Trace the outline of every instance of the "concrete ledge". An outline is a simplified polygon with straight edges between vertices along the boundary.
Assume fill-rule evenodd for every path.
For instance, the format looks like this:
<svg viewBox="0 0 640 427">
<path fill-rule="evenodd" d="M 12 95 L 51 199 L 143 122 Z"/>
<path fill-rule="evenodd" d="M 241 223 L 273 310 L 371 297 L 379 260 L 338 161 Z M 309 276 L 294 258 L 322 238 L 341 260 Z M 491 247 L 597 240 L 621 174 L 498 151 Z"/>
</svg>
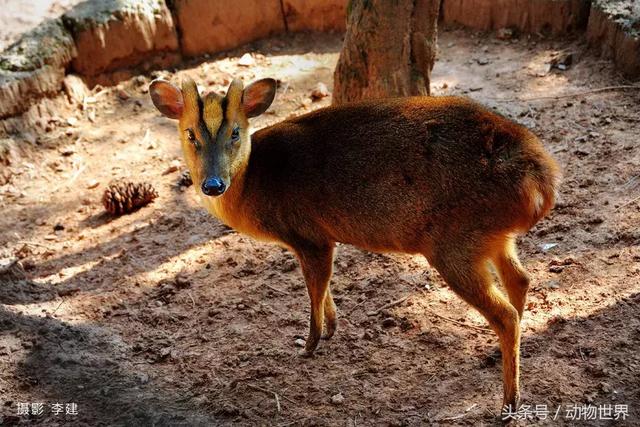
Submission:
<svg viewBox="0 0 640 427">
<path fill-rule="evenodd" d="M 282 0 L 283 11 L 287 26 L 288 31 L 320 31 L 324 32 L 333 31 L 346 31 L 346 11 L 348 0 Z"/>
<path fill-rule="evenodd" d="M 587 39 L 590 45 L 603 56 L 612 59 L 620 71 L 627 77 L 631 79 L 640 79 L 640 5 L 630 0 L 613 0 L 603 1 L 595 1 L 592 7 L 587 30 Z"/>
<path fill-rule="evenodd" d="M 193 56 L 227 50 L 252 41 L 285 31 L 285 27 L 281 9 L 280 0 L 235 0 L 231 3 L 227 0 L 173 0 L 172 5 L 181 36 L 181 45 L 183 54 Z"/>
<path fill-rule="evenodd" d="M 590 2 L 586 0 L 442 0 L 442 22 L 446 25 L 460 25 L 479 30 L 496 30 L 502 28 L 514 28 L 527 33 L 539 33 L 553 35 L 558 35 L 582 31 L 586 28 L 590 9 Z"/>
<path fill-rule="evenodd" d="M 0 119 L 19 114 L 26 110 L 35 102 L 45 96 L 52 95 L 60 91 L 65 74 L 65 70 L 70 61 L 76 54 L 75 46 L 72 38 L 64 28 L 60 20 L 50 20 L 23 35 L 19 40 L 3 52 L 0 56 Z"/>
<path fill-rule="evenodd" d="M 96 76 L 103 73 L 123 68 L 130 68 L 141 64 L 157 54 L 168 53 L 177 53 L 179 49 L 178 39 L 171 13 L 163 0 L 105 0 L 83 2 L 63 16 L 63 22 L 73 36 L 78 53 L 71 64 L 72 70 L 83 76 Z M 179 55 L 173 55 L 174 62 L 179 62 Z"/>
<path fill-rule="evenodd" d="M 20 131 L 21 115 L 31 121 L 55 107 L 55 102 L 43 102 L 61 93 L 65 76 L 70 72 L 75 73 L 90 86 L 97 84 L 111 84 L 130 77 L 134 71 L 168 67 L 181 61 L 182 57 L 224 51 L 261 38 L 288 31 L 345 31 L 347 0 L 236 0 L 231 4 L 226 0 L 86 0 L 58 19 L 48 21 L 28 33 L 0 55 L 0 134 Z M 459 25 L 479 30 L 492 30 L 509 27 L 525 32 L 555 35 L 584 32 L 591 46 L 613 60 L 627 77 L 640 79 L 640 5 L 630 0 L 442 0 L 442 24 Z M 64 86 L 72 99 L 80 96 Z"/>
</svg>

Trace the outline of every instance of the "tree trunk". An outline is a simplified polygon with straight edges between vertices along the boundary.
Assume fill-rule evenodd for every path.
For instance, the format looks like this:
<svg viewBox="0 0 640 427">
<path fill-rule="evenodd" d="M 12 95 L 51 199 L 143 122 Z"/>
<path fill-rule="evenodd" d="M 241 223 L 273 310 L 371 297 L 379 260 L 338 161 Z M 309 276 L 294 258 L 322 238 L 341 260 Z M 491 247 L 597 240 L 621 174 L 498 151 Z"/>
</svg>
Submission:
<svg viewBox="0 0 640 427">
<path fill-rule="evenodd" d="M 435 61 L 437 26 L 440 0 L 350 0 L 348 8 L 347 32 L 334 76 L 333 103 L 337 104 L 364 99 L 380 98 L 394 96 L 429 95 L 430 74 Z"/>
</svg>

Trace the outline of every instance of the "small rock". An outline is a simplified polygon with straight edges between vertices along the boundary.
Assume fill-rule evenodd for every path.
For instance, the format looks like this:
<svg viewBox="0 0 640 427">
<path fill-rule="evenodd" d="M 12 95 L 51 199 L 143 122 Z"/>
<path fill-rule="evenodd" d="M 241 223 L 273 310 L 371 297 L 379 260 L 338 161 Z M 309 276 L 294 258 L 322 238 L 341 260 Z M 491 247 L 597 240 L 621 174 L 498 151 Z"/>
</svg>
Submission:
<svg viewBox="0 0 640 427">
<path fill-rule="evenodd" d="M 142 86 L 146 85 L 147 81 L 147 78 L 143 75 L 138 75 L 133 79 L 134 83 L 138 86 Z M 161 74 L 155 75 L 155 73 L 162 73 L 160 72 L 154 72 L 154 78 L 167 78 Z"/>
<path fill-rule="evenodd" d="M 128 100 L 130 98 L 130 94 L 123 88 L 118 88 L 117 93 L 118 98 L 124 101 Z"/>
<path fill-rule="evenodd" d="M 339 405 L 343 404 L 344 400 L 345 400 L 344 396 L 340 393 L 331 396 L 331 403 L 335 405 Z"/>
<path fill-rule="evenodd" d="M 67 287 L 65 288 L 64 288 L 57 290 L 58 295 L 61 297 L 72 295 L 79 292 L 81 290 L 77 287 Z"/>
<path fill-rule="evenodd" d="M 78 119 L 77 118 L 72 116 L 73 117 L 69 117 L 67 120 L 68 125 L 73 126 L 74 126 L 78 123 Z"/>
<path fill-rule="evenodd" d="M 171 353 L 171 347 L 165 347 L 161 349 L 160 349 L 158 353 L 159 358 L 162 359 L 167 358 Z"/>
<path fill-rule="evenodd" d="M 30 271 L 35 270 L 37 266 L 35 262 L 33 260 L 29 259 L 24 259 L 21 261 L 25 271 Z"/>
<path fill-rule="evenodd" d="M 365 340 L 369 340 L 369 341 L 375 338 L 375 332 L 371 330 L 367 329 L 368 330 L 365 330 L 362 336 L 363 339 Z"/>
<path fill-rule="evenodd" d="M 549 266 L 567 266 L 577 264 L 579 263 L 572 257 L 567 257 L 563 259 L 559 259 L 557 258 L 553 259 L 549 262 Z"/>
<path fill-rule="evenodd" d="M 580 142 L 583 143 L 587 141 L 587 136 L 583 136 L 585 135 L 581 136 L 580 136 L 575 139 L 576 142 Z"/>
<path fill-rule="evenodd" d="M 326 97 L 330 95 L 330 93 L 327 87 L 324 83 L 320 82 L 316 86 L 311 93 L 311 96 L 312 100 L 316 101 Z"/>
<path fill-rule="evenodd" d="M 384 328 L 388 328 L 396 326 L 397 322 L 396 321 L 393 317 L 388 317 L 384 319 L 383 318 L 382 325 Z"/>
<path fill-rule="evenodd" d="M 249 53 L 245 53 L 238 61 L 238 65 L 240 66 L 249 67 L 255 65 L 255 60 L 253 56 Z"/>
<path fill-rule="evenodd" d="M 513 29 L 509 28 L 502 28 L 497 30 L 497 32 L 496 37 L 501 40 L 508 40 L 512 39 L 515 35 Z"/>
<path fill-rule="evenodd" d="M 149 378 L 148 374 L 141 372 L 136 374 L 138 380 L 141 384 L 145 384 L 149 382 Z"/>
<path fill-rule="evenodd" d="M 613 390 L 610 384 L 609 384 L 605 382 L 601 382 L 599 385 L 600 390 L 605 393 L 609 393 Z"/>
<path fill-rule="evenodd" d="M 17 258 L 13 257 L 11 258 L 0 259 L 0 278 L 18 279 L 18 280 L 26 278 L 26 275 L 22 264 Z"/>
<path fill-rule="evenodd" d="M 281 271 L 285 273 L 290 272 L 296 269 L 296 262 L 292 259 L 288 259 L 283 263 Z"/>
<path fill-rule="evenodd" d="M 189 187 L 194 184 L 193 183 L 189 170 L 184 170 L 180 175 L 176 184 L 178 187 L 183 188 Z"/>
<path fill-rule="evenodd" d="M 75 151 L 73 147 L 65 147 L 60 150 L 60 154 L 65 157 L 67 157 L 72 155 L 76 152 Z"/>
<path fill-rule="evenodd" d="M 560 273 L 564 270 L 564 266 L 560 265 L 552 265 L 554 266 L 550 266 L 548 270 L 553 273 Z"/>
<path fill-rule="evenodd" d="M 479 58 L 477 59 L 476 60 L 477 64 L 483 66 L 488 64 L 491 62 L 486 58 Z"/>
<path fill-rule="evenodd" d="M 58 223 L 54 225 L 53 230 L 56 231 L 61 231 L 65 229 L 64 225 L 59 223 Z"/>
<path fill-rule="evenodd" d="M 565 318 L 560 315 L 556 315 L 552 317 L 547 321 L 548 326 L 549 325 L 561 325 L 566 323 L 567 321 Z"/>
<path fill-rule="evenodd" d="M 550 67 L 563 71 L 567 70 L 572 64 L 573 60 L 573 55 L 571 52 L 566 54 L 561 54 L 552 59 L 550 63 Z"/>
<path fill-rule="evenodd" d="M 552 249 L 557 246 L 558 246 L 558 243 L 544 243 L 546 244 L 542 244 L 540 247 L 543 252 L 546 252 Z"/>
<path fill-rule="evenodd" d="M 297 347 L 305 347 L 306 341 L 304 339 L 300 338 L 299 338 L 294 341 L 294 345 Z"/>
<path fill-rule="evenodd" d="M 178 274 L 175 278 L 175 286 L 178 288 L 183 289 L 191 286 L 191 283 L 189 279 L 186 275 L 182 274 Z"/>
<path fill-rule="evenodd" d="M 561 286 L 559 286 L 559 282 L 556 280 L 552 280 L 547 283 L 547 287 L 553 289 L 557 289 Z"/>
<path fill-rule="evenodd" d="M 66 93 L 70 100 L 74 101 L 79 104 L 83 103 L 84 98 L 89 95 L 89 90 L 81 78 L 72 74 L 68 74 L 64 79 L 63 83 L 64 89 Z"/>
<path fill-rule="evenodd" d="M 88 181 L 87 186 L 88 189 L 93 189 L 99 186 L 100 182 L 94 179 L 92 179 Z"/>
<path fill-rule="evenodd" d="M 163 175 L 165 175 L 178 171 L 180 166 L 180 161 L 176 160 L 173 160 L 168 167 L 162 174 Z"/>
</svg>

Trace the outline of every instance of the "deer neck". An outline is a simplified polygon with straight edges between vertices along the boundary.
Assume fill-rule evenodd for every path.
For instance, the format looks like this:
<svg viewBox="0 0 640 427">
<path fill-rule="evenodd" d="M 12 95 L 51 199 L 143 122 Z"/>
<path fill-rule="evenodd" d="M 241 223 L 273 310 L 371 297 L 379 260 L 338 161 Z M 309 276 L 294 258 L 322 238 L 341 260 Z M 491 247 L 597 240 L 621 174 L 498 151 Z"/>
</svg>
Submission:
<svg viewBox="0 0 640 427">
<path fill-rule="evenodd" d="M 239 231 L 244 232 L 247 227 L 248 218 L 245 211 L 246 204 L 244 203 L 243 196 L 249 158 L 250 153 L 247 153 L 237 168 L 235 173 L 231 177 L 231 183 L 228 189 L 221 196 L 215 197 L 209 197 L 203 196 L 203 202 L 208 211 L 227 225 Z"/>
</svg>

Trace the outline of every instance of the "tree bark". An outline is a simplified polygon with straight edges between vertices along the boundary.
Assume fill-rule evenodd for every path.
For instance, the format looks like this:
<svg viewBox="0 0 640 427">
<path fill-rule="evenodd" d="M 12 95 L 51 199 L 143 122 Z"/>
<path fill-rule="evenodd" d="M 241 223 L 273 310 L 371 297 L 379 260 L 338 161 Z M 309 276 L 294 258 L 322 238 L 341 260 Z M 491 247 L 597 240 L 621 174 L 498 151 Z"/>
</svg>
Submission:
<svg viewBox="0 0 640 427">
<path fill-rule="evenodd" d="M 339 60 L 334 73 L 333 103 L 337 104 L 364 99 L 372 99 L 396 96 L 429 95 L 430 74 L 434 64 L 436 49 L 437 22 L 441 0 L 349 0 L 347 30 Z"/>
</svg>

